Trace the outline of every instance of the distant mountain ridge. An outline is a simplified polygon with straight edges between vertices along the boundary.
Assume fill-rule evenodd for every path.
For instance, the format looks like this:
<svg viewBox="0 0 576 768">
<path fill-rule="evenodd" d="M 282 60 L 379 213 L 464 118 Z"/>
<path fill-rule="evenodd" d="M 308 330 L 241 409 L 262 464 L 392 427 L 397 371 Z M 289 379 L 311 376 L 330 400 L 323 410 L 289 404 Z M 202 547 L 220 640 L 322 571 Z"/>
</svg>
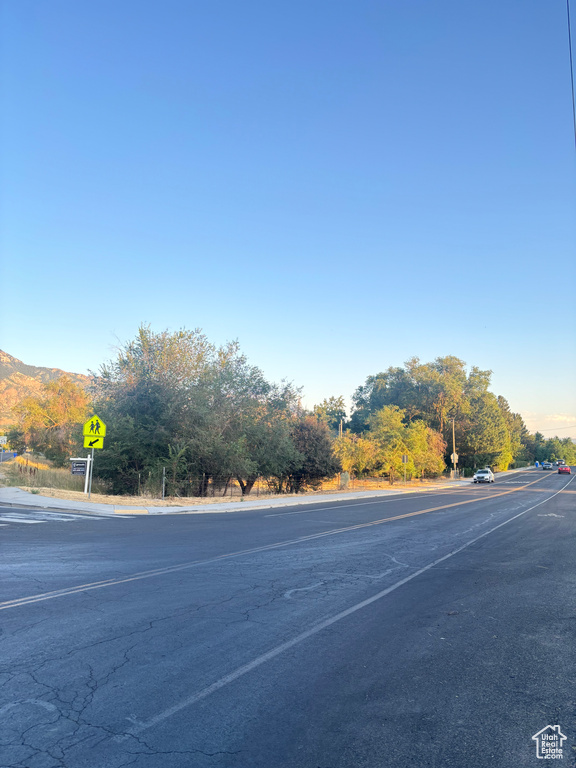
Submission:
<svg viewBox="0 0 576 768">
<path fill-rule="evenodd" d="M 18 405 L 27 397 L 37 395 L 41 393 L 43 385 L 64 375 L 68 376 L 71 380 L 85 387 L 91 382 L 91 378 L 85 375 L 67 372 L 60 369 L 29 365 L 0 350 L 0 432 L 4 433 L 7 427 L 15 423 L 16 419 L 13 413 L 13 408 Z"/>
</svg>

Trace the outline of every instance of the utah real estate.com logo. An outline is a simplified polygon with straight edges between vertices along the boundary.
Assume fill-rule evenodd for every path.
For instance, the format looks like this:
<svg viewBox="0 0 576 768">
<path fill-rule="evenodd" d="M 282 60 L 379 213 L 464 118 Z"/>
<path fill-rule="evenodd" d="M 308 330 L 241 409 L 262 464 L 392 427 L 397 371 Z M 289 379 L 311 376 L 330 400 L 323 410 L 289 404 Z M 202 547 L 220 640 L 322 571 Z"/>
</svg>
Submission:
<svg viewBox="0 0 576 768">
<path fill-rule="evenodd" d="M 540 759 L 563 759 L 563 743 L 567 737 L 561 733 L 559 725 L 548 725 L 535 734 L 532 738 L 536 743 L 536 756 Z"/>
</svg>

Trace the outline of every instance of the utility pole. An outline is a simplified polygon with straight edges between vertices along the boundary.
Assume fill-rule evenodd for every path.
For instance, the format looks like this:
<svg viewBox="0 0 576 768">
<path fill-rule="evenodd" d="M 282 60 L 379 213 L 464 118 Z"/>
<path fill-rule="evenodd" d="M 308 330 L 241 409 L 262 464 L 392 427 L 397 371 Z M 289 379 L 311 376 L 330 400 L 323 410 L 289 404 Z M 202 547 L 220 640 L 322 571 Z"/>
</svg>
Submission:
<svg viewBox="0 0 576 768">
<path fill-rule="evenodd" d="M 453 474 L 455 480 L 456 478 L 456 469 L 458 460 L 458 456 L 455 449 L 455 420 L 452 416 L 452 426 L 453 448 L 452 456 L 453 470 Z"/>
</svg>

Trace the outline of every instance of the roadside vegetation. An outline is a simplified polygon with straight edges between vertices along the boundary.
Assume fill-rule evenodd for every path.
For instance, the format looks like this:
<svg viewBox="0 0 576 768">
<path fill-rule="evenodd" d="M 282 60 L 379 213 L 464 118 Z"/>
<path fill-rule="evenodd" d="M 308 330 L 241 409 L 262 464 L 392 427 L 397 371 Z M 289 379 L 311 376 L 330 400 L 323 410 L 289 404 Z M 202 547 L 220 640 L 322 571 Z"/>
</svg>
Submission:
<svg viewBox="0 0 576 768">
<path fill-rule="evenodd" d="M 569 438 L 562 440 L 529 433 L 520 414 L 513 412 L 505 398 L 490 392 L 491 372 L 468 366 L 453 355 L 422 364 L 418 358 L 369 377 L 354 393 L 352 415 L 348 418 L 343 397 L 329 397 L 309 412 L 301 406 L 299 389 L 289 382 L 271 383 L 241 353 L 237 342 L 216 348 L 200 330 L 155 333 L 147 326 L 141 326 L 135 339 L 119 349 L 116 358 L 101 366 L 89 391 L 65 377 L 46 385 L 42 396 L 29 398 L 15 409 L 15 423 L 8 435 L 10 446 L 20 452 L 29 448 L 49 459 L 48 468 L 27 466 L 36 487 L 83 489 L 83 478 L 70 476 L 69 457 L 82 455 L 82 423 L 95 411 L 108 426 L 104 450 L 96 452 L 94 482 L 105 492 L 120 495 L 158 497 L 163 489 L 165 497 L 219 497 L 233 494 L 294 493 L 317 490 L 332 479 L 340 488 L 371 477 L 391 483 L 403 478 L 420 479 L 439 477 L 451 466 L 453 435 L 460 469 L 466 474 L 483 465 L 498 470 L 559 458 L 576 464 L 576 447 Z M 19 485 L 14 474 L 25 470 L 10 468 L 10 484 Z"/>
<path fill-rule="evenodd" d="M 27 454 L 22 456 L 18 456 L 13 460 L 1 463 L 2 481 L 5 486 L 39 489 L 57 489 L 83 492 L 84 486 L 84 477 L 71 475 L 70 470 L 55 466 L 53 462 L 43 457 Z M 93 489 L 95 493 L 106 493 L 108 484 L 97 478 L 93 481 Z"/>
</svg>

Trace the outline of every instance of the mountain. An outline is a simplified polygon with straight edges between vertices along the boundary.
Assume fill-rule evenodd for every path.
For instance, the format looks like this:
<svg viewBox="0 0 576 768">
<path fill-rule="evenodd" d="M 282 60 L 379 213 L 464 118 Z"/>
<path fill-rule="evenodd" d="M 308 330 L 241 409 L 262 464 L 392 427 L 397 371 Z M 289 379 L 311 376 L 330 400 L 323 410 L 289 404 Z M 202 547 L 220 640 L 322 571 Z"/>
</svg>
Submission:
<svg viewBox="0 0 576 768">
<path fill-rule="evenodd" d="M 5 433 L 6 428 L 14 423 L 15 419 L 12 409 L 28 396 L 41 394 L 44 384 L 65 374 L 76 383 L 86 386 L 91 382 L 90 377 L 80 374 L 71 373 L 55 368 L 50 368 L 28 365 L 6 353 L 0 349 L 0 432 Z"/>
</svg>

